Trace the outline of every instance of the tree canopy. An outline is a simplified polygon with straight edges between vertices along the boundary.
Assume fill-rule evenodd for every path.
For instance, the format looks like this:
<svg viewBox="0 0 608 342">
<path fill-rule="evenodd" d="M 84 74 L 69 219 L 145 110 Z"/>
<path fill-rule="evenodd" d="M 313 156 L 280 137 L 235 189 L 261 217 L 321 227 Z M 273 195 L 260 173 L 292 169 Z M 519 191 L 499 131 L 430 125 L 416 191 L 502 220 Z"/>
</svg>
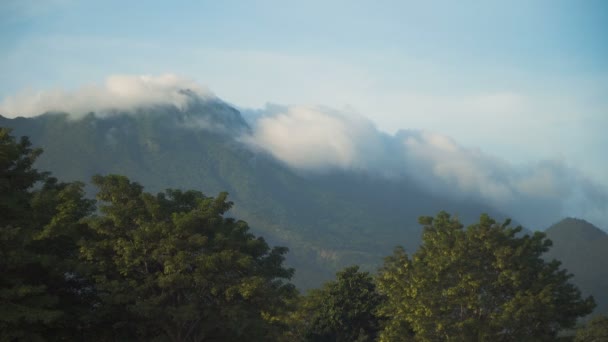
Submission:
<svg viewBox="0 0 608 342">
<path fill-rule="evenodd" d="M 106 317 L 115 329 L 119 328 L 145 338 L 163 335 L 174 341 L 239 340 L 246 338 L 257 340 L 273 335 L 271 318 L 279 313 L 286 300 L 295 295 L 295 288 L 287 282 L 294 271 L 282 266 L 286 249 L 282 247 L 270 248 L 264 240 L 253 236 L 245 222 L 223 217 L 233 203 L 226 201 L 227 193 L 222 193 L 216 198 L 207 197 L 196 191 L 169 190 L 155 195 L 143 192 L 142 187 L 122 176 L 94 176 L 93 183 L 99 187 L 100 214 L 85 220 L 92 231 L 91 238 L 83 242 L 81 249 L 83 258 L 93 269 L 93 279 L 106 312 Z"/>
<path fill-rule="evenodd" d="M 288 282 L 294 271 L 283 266 L 286 247 L 271 248 L 263 239 L 250 233 L 246 222 L 225 216 L 232 205 L 225 192 L 212 199 L 197 191 L 167 190 L 156 195 L 144 192 L 142 186 L 119 175 L 95 176 L 92 183 L 98 187 L 99 212 L 94 212 L 95 201 L 85 199 L 82 183 L 60 183 L 46 173 L 38 171 L 32 166 L 42 150 L 32 148 L 28 138 L 17 140 L 10 135 L 10 129 L 0 128 L 0 291 L 0 340 L 108 340 L 237 341 L 246 337 L 251 340 L 265 340 L 281 332 L 276 316 L 282 314 L 287 301 L 296 295 L 296 289 Z"/>
<path fill-rule="evenodd" d="M 423 243 L 410 260 L 403 250 L 397 250 L 392 257 L 387 258 L 378 278 L 380 292 L 389 298 L 383 311 L 391 317 L 380 340 L 391 341 L 411 329 L 418 340 L 425 341 L 443 340 L 448 341 L 476 340 L 480 341 L 553 340 L 560 329 L 574 327 L 577 318 L 591 312 L 594 306 L 593 298 L 582 299 L 579 290 L 569 282 L 571 275 L 561 268 L 558 261 L 545 262 L 541 256 L 552 245 L 542 232 L 520 236 L 521 227 L 509 228 L 509 220 L 500 225 L 486 215 L 481 216 L 479 222 L 466 228 L 455 218 L 442 211 L 435 217 L 421 217 L 420 222 L 423 226 Z"/>
<path fill-rule="evenodd" d="M 575 342 L 595 342 L 608 341 L 608 317 L 604 316 L 597 316 L 590 320 L 586 325 L 582 327 L 577 330 L 576 335 L 574 339 Z"/>
<path fill-rule="evenodd" d="M 78 250 L 77 241 L 81 238 L 83 226 L 78 221 L 93 211 L 93 202 L 84 198 L 83 185 L 79 183 L 60 183 L 46 173 L 38 172 L 32 165 L 42 150 L 32 148 L 28 139 L 24 137 L 17 141 L 6 128 L 0 128 L 0 336 L 6 339 L 21 339 L 36 340 L 46 336 L 54 336 L 58 339 L 70 337 L 74 338 L 87 326 L 88 312 L 91 305 L 86 290 L 86 281 L 78 275 L 80 271 L 77 260 Z"/>
<path fill-rule="evenodd" d="M 358 266 L 350 266 L 336 274 L 336 280 L 328 282 L 320 289 L 311 290 L 307 296 L 301 298 L 298 309 L 292 317 L 291 325 L 299 330 L 292 338 L 307 341 L 334 341 L 339 342 L 362 341 L 374 341 L 380 329 L 380 318 L 377 313 L 377 309 L 384 299 L 376 290 L 375 281 L 369 273 L 360 271 Z"/>
</svg>

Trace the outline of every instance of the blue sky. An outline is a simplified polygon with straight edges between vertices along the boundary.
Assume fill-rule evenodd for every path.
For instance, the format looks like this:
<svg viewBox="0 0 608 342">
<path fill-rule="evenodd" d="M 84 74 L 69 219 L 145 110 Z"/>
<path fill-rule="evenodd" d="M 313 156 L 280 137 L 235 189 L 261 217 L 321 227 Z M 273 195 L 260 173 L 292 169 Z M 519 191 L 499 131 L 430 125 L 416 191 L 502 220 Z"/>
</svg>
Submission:
<svg viewBox="0 0 608 342">
<path fill-rule="evenodd" d="M 608 186 L 608 135 L 604 134 L 608 126 L 608 1 L 265 1 L 138 1 L 4 0 L 0 2 L 0 102 L 25 90 L 76 89 L 84 84 L 101 83 L 112 74 L 154 75 L 172 73 L 200 82 L 226 101 L 240 107 L 259 108 L 268 103 L 291 104 L 320 104 L 339 109 L 347 108 L 371 119 L 381 130 L 392 133 L 400 129 L 423 129 L 451 136 L 458 142 L 517 164 L 548 159 L 561 161 L 578 168 L 597 181 Z"/>
</svg>

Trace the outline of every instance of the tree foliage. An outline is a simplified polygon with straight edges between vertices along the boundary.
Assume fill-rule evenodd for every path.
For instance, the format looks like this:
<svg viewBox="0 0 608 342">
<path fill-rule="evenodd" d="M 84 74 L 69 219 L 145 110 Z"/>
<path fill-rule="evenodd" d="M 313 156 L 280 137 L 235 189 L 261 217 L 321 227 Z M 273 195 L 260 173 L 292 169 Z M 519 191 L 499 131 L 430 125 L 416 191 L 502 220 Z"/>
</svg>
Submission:
<svg viewBox="0 0 608 342">
<path fill-rule="evenodd" d="M 176 341 L 241 340 L 246 336 L 251 340 L 265 340 L 279 335 L 281 326 L 276 318 L 284 310 L 286 301 L 294 297 L 296 289 L 288 282 L 294 271 L 282 266 L 287 249 L 282 247 L 270 248 L 266 242 L 250 233 L 247 223 L 224 216 L 232 205 L 223 193 L 214 199 L 196 191 L 169 190 L 155 195 L 144 192 L 142 186 L 121 176 L 95 176 L 93 182 L 99 189 L 98 198 L 102 205 L 94 215 L 94 201 L 85 199 L 82 183 L 61 183 L 46 173 L 38 171 L 32 166 L 42 150 L 32 148 L 28 138 L 14 139 L 8 129 L 0 128 L 0 292 L 0 341 L 29 340 L 168 340 Z"/>
<path fill-rule="evenodd" d="M 77 241 L 83 227 L 78 221 L 93 210 L 93 201 L 85 200 L 81 183 L 60 183 L 52 177 L 33 168 L 33 163 L 42 151 L 32 148 L 28 139 L 24 137 L 18 141 L 11 136 L 8 129 L 0 128 L 0 335 L 5 340 L 20 339 L 37 340 L 49 335 L 57 339 L 74 338 L 87 327 L 91 302 L 83 289 L 86 281 L 79 276 L 78 251 Z"/>
<path fill-rule="evenodd" d="M 393 319 L 386 324 L 388 328 L 383 334 L 383 340 L 389 340 L 397 332 L 412 329 L 417 339 L 422 341 L 451 340 L 508 341 L 519 340 L 552 341 L 560 329 L 573 327 L 577 318 L 591 312 L 594 306 L 593 298 L 582 299 L 579 290 L 568 282 L 571 276 L 561 269 L 558 261 L 545 262 L 541 257 L 551 245 L 542 232 L 520 237 L 521 227 L 511 228 L 508 220 L 503 224 L 498 224 L 486 215 L 482 215 L 479 222 L 465 229 L 459 220 L 442 211 L 435 217 L 422 217 L 419 222 L 424 226 L 422 245 L 411 260 L 400 250 L 387 259 L 379 275 L 379 290 L 388 296 L 388 303 L 384 309 Z"/>
<path fill-rule="evenodd" d="M 97 197 L 101 201 L 100 214 L 87 220 L 93 236 L 82 244 L 82 256 L 94 269 L 93 279 L 102 302 L 106 321 L 112 324 L 113 329 L 129 336 L 148 339 L 162 335 L 173 341 L 241 340 L 245 337 L 256 340 L 273 335 L 272 317 L 284 306 L 285 301 L 295 294 L 293 286 L 286 282 L 294 272 L 282 266 L 286 249 L 281 247 L 270 248 L 264 240 L 253 236 L 245 222 L 223 217 L 233 204 L 227 201 L 225 192 L 215 198 L 205 197 L 201 192 L 170 190 L 154 195 L 144 192 L 141 186 L 122 176 L 94 176 L 93 183 L 100 188 Z"/>
<path fill-rule="evenodd" d="M 320 289 L 313 290 L 305 297 L 301 299 L 298 310 L 293 314 L 291 322 L 292 328 L 299 331 L 292 337 L 304 341 L 335 341 L 339 342 L 360 341 L 374 341 L 380 328 L 380 319 L 376 312 L 383 299 L 376 290 L 374 281 L 368 272 L 361 272 L 358 266 L 352 266 L 344 269 L 336 274 L 336 280 L 328 282 Z"/>
<path fill-rule="evenodd" d="M 589 321 L 586 325 L 578 329 L 574 341 L 577 342 L 595 342 L 608 341 L 608 317 L 604 316 L 597 316 Z"/>
</svg>

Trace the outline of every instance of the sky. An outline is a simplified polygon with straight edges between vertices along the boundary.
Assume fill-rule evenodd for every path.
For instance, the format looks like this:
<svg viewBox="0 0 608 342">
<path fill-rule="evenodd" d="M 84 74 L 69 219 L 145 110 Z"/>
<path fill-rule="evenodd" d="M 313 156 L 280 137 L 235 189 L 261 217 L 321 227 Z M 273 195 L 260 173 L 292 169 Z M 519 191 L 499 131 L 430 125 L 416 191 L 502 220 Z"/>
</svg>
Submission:
<svg viewBox="0 0 608 342">
<path fill-rule="evenodd" d="M 19 113 L 6 113 L 7 105 L 41 92 L 64 92 L 99 86 L 115 75 L 176 75 L 210 91 L 238 108 L 263 110 L 277 104 L 283 106 L 322 106 L 368 118 L 379 131 L 392 135 L 402 129 L 423 131 L 444 136 L 468 151 L 477 151 L 521 170 L 540 163 L 556 163 L 573 169 L 597 185 L 608 186 L 608 134 L 608 5 L 606 1 L 296 1 L 147 1 L 1 0 L 0 5 L 0 112 L 11 117 Z"/>
</svg>

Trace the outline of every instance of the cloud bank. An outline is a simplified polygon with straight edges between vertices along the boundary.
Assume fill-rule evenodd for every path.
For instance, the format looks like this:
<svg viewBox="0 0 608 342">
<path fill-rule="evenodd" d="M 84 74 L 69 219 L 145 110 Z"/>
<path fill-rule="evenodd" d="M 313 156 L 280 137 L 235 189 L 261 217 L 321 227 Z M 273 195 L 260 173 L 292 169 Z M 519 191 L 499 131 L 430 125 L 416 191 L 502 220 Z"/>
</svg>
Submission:
<svg viewBox="0 0 608 342">
<path fill-rule="evenodd" d="M 189 90 L 201 97 L 211 98 L 215 96 L 209 90 L 190 80 L 182 78 L 172 74 L 166 74 L 159 76 L 149 76 L 115 75 L 108 77 L 103 85 L 91 85 L 82 87 L 72 91 L 66 91 L 58 89 L 43 91 L 24 91 L 14 96 L 5 98 L 0 104 L 0 115 L 8 117 L 32 117 L 48 112 L 65 112 L 76 118 L 90 112 L 94 112 L 102 115 L 106 112 L 118 110 L 128 111 L 139 107 L 170 104 L 182 109 L 188 102 L 188 97 L 182 90 Z"/>
<path fill-rule="evenodd" d="M 311 171 L 323 171 L 331 168 L 360 170 L 365 171 L 371 170 L 391 177 L 396 169 L 385 165 L 391 161 L 390 141 L 389 136 L 379 132 L 373 123 L 364 117 L 353 113 L 344 113 L 326 108 L 321 109 L 309 106 L 279 107 L 275 106 L 272 111 L 276 114 L 259 116 L 253 123 L 254 129 L 251 135 L 243 137 L 244 141 L 255 147 L 269 152 L 277 158 L 295 169 Z"/>
<path fill-rule="evenodd" d="M 388 134 L 379 130 L 374 123 L 362 115 L 346 110 L 338 110 L 316 106 L 290 106 L 270 105 L 263 109 L 242 111 L 252 130 L 232 132 L 234 137 L 255 151 L 269 154 L 297 171 L 318 175 L 331 170 L 353 171 L 393 179 L 407 178 L 415 181 L 434 193 L 459 198 L 474 198 L 490 204 L 531 228 L 543 228 L 566 215 L 584 218 L 604 228 L 608 228 L 608 189 L 598 184 L 564 161 L 560 160 L 548 160 L 518 165 L 485 153 L 481 149 L 464 147 L 449 137 L 435 132 L 416 130 L 399 130 L 394 134 Z M 69 113 L 75 119 L 91 111 L 102 115 L 106 111 L 134 109 L 154 105 L 172 105 L 183 110 L 193 93 L 204 99 L 217 99 L 210 91 L 192 81 L 168 74 L 156 77 L 119 75 L 109 77 L 103 86 L 92 85 L 69 92 L 61 90 L 25 92 L 0 102 L 0 114 L 10 117 L 38 115 L 49 111 Z M 202 121 L 195 124 L 188 123 L 187 129 L 226 130 L 226 126 L 212 122 Z M 219 114 L 226 116 L 239 114 L 230 110 Z"/>
<path fill-rule="evenodd" d="M 608 190 L 595 183 L 563 161 L 549 160 L 521 165 L 515 165 L 477 149 L 463 147 L 449 137 L 433 132 L 413 130 L 400 130 L 394 135 L 389 135 L 377 129 L 373 122 L 359 115 L 320 107 L 274 107 L 269 108 L 267 114 L 255 113 L 252 134 L 242 139 L 256 148 L 266 151 L 293 168 L 313 173 L 322 173 L 331 169 L 349 170 L 387 177 L 408 177 L 418 182 L 431 191 L 448 196 L 479 199 L 492 205 L 504 212 L 513 214 L 516 219 L 532 228 L 543 228 L 564 216 L 582 217 L 605 227 L 608 222 Z"/>
</svg>

